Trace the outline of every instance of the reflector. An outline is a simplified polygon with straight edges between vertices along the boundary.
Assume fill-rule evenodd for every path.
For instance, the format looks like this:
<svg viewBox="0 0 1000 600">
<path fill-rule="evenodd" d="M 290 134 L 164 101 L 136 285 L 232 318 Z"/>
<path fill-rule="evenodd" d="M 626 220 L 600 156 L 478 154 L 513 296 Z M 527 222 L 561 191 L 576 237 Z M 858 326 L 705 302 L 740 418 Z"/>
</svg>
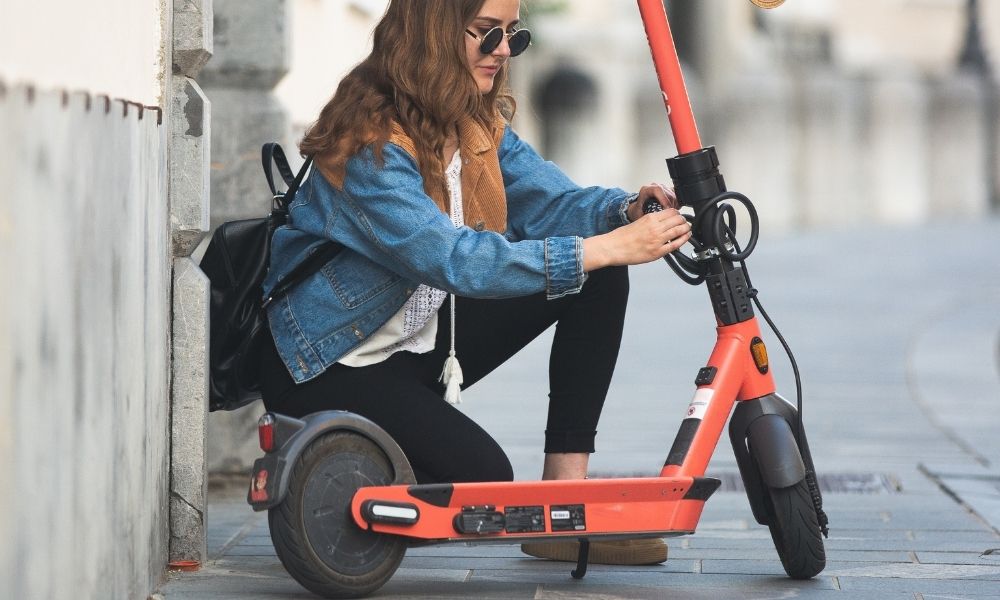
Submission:
<svg viewBox="0 0 1000 600">
<path fill-rule="evenodd" d="M 274 430 L 275 418 L 270 413 L 266 413 L 259 418 L 258 425 L 259 442 L 261 450 L 265 452 L 271 452 L 274 448 Z"/>
</svg>

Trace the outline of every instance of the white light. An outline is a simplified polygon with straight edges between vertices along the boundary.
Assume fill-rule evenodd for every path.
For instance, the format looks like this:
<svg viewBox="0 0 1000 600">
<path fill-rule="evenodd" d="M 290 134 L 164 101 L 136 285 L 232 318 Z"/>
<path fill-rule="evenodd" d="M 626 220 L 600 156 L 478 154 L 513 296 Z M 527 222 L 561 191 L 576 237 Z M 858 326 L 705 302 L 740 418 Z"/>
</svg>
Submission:
<svg viewBox="0 0 1000 600">
<path fill-rule="evenodd" d="M 417 511 L 412 508 L 389 506 L 374 504 L 371 508 L 371 514 L 378 517 L 399 518 L 401 519 L 416 520 L 418 515 Z"/>
</svg>

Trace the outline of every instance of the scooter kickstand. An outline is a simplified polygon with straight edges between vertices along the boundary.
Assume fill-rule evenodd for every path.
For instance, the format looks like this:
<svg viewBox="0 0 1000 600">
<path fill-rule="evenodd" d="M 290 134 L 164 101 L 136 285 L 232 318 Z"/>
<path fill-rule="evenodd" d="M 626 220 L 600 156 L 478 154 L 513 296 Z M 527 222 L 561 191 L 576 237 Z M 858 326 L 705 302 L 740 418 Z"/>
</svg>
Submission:
<svg viewBox="0 0 1000 600">
<path fill-rule="evenodd" d="M 579 543 L 579 551 L 576 569 L 571 572 L 572 577 L 576 579 L 582 579 L 586 573 L 588 564 L 589 548 L 589 539 L 585 538 L 580 538 Z"/>
</svg>

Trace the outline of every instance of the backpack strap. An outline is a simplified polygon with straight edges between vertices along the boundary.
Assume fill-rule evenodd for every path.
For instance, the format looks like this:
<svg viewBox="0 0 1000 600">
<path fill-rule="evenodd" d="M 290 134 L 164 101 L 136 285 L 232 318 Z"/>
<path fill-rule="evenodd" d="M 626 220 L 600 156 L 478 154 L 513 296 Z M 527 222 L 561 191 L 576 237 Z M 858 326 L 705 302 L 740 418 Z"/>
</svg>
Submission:
<svg viewBox="0 0 1000 600">
<path fill-rule="evenodd" d="M 280 195 L 274 183 L 273 168 L 276 167 L 281 177 L 287 186 L 291 186 L 294 180 L 294 176 L 289 165 L 287 158 L 282 148 L 278 143 L 271 142 L 263 145 L 261 155 L 263 168 L 267 182 L 273 196 Z"/>
<path fill-rule="evenodd" d="M 283 195 L 284 204 L 293 199 L 313 161 L 313 159 L 310 155 L 305 161 L 298 172 L 290 183 L 287 191 Z"/>
<path fill-rule="evenodd" d="M 278 283 L 262 304 L 262 308 L 267 308 L 269 304 L 284 297 L 294 287 L 313 274 L 319 271 L 323 266 L 343 249 L 343 245 L 334 241 L 327 241 L 316 248 L 300 263 L 282 279 Z"/>
<path fill-rule="evenodd" d="M 293 198 L 309 170 L 313 160 L 311 156 L 307 157 L 294 179 L 281 146 L 275 143 L 268 143 L 262 149 L 262 154 L 269 185 L 275 194 L 274 198 L 280 210 L 285 211 L 288 200 Z M 271 293 L 263 302 L 262 308 L 266 308 L 270 303 L 283 297 L 295 286 L 321 269 L 323 265 L 337 255 L 343 247 L 341 243 L 330 240 L 316 247 L 307 257 L 280 280 Z M 272 161 L 277 166 L 282 177 L 288 186 L 288 190 L 281 194 L 276 193 L 268 161 Z"/>
</svg>

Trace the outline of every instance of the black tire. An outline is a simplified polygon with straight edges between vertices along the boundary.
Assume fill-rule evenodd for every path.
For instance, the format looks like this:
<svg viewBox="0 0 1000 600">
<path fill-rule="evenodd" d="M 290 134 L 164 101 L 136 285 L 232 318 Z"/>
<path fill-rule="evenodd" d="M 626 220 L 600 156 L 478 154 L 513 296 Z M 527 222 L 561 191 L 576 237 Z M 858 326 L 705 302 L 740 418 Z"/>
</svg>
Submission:
<svg viewBox="0 0 1000 600">
<path fill-rule="evenodd" d="M 367 595 L 384 585 L 397 569 L 405 553 L 407 542 L 402 538 L 363 530 L 356 525 L 350 513 L 351 499 L 358 488 L 371 485 L 387 485 L 393 483 L 394 471 L 390 461 L 375 443 L 358 433 L 340 431 L 326 434 L 313 441 L 298 458 L 291 472 L 288 492 L 282 503 L 269 511 L 269 526 L 273 544 L 280 561 L 291 576 L 309 591 L 326 598 L 355 598 Z"/>
<path fill-rule="evenodd" d="M 798 484 L 784 488 L 771 488 L 767 486 L 768 496 L 765 501 L 770 533 L 783 567 L 788 576 L 794 579 L 808 579 L 820 573 L 826 566 L 825 550 L 816 511 L 809 493 L 807 482 L 803 479 Z"/>
</svg>

